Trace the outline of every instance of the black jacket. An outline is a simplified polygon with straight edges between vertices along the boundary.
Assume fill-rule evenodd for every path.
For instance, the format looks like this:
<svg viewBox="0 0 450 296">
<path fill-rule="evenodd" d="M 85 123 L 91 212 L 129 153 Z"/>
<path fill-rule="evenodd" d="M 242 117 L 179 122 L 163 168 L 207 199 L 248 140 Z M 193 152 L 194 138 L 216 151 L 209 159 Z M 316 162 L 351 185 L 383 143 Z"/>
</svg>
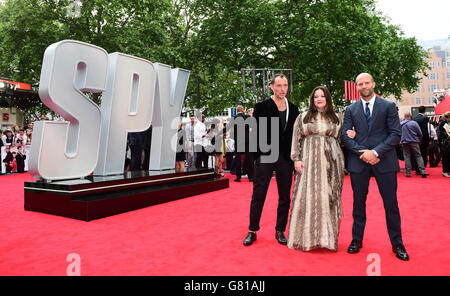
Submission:
<svg viewBox="0 0 450 296">
<path fill-rule="evenodd" d="M 279 125 L 278 137 L 277 137 L 279 145 L 279 157 L 282 156 L 287 159 L 290 159 L 291 144 L 292 142 L 293 126 L 297 117 L 298 117 L 299 113 L 298 107 L 292 103 L 288 101 L 289 107 L 289 111 L 288 120 L 284 132 L 282 129 L 282 125 L 280 121 L 279 112 L 277 106 L 272 98 L 266 100 L 255 104 L 254 109 L 253 116 L 256 120 L 258 129 L 257 144 L 257 152 L 255 156 L 258 157 L 262 155 L 267 155 L 271 154 L 271 150 L 268 152 L 262 152 L 260 148 L 261 148 L 260 138 L 259 136 L 261 127 L 261 118 L 267 117 L 267 145 L 271 146 L 271 118 L 277 118 Z M 263 145 L 266 143 L 262 143 Z"/>
<path fill-rule="evenodd" d="M 242 112 L 237 114 L 234 118 L 235 122 L 234 121 L 233 132 L 233 136 L 235 148 L 236 153 L 240 152 L 239 153 L 249 152 L 250 131 L 250 127 L 247 123 L 244 127 L 245 136 L 243 137 L 239 134 L 238 136 L 238 121 L 235 120 L 241 118 L 245 121 L 245 120 L 251 116 Z M 244 147 L 246 151 L 239 151 L 238 147 L 238 143 Z M 240 143 L 241 140 L 245 141 L 245 143 Z"/>
<path fill-rule="evenodd" d="M 422 132 L 423 137 L 422 135 L 421 143 L 428 145 L 430 138 L 428 130 L 428 126 L 429 118 L 420 113 L 414 117 L 413 120 L 417 122 L 419 125 Z"/>
</svg>

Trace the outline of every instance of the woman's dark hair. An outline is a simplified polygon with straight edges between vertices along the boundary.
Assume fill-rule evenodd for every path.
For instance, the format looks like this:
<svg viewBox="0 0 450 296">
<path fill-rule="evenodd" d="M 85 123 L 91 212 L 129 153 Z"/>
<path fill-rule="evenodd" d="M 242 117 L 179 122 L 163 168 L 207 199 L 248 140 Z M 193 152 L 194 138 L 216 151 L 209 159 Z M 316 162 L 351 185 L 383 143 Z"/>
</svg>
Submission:
<svg viewBox="0 0 450 296">
<path fill-rule="evenodd" d="M 328 120 L 333 123 L 337 124 L 339 123 L 339 119 L 335 112 L 334 112 L 332 100 L 331 95 L 327 87 L 325 86 L 317 86 L 313 91 L 310 97 L 309 109 L 308 110 L 303 122 L 306 123 L 312 122 L 312 121 L 316 116 L 319 111 L 318 110 L 314 103 L 314 96 L 316 91 L 320 89 L 324 92 L 326 99 L 326 103 L 325 110 L 323 113 L 324 118 Z"/>
</svg>

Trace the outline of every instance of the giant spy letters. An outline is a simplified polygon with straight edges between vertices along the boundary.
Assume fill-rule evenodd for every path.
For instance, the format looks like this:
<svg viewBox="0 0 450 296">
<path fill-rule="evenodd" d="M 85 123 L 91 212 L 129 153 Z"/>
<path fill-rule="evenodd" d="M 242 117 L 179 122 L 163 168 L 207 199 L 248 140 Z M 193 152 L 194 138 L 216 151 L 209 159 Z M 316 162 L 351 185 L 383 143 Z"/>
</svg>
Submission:
<svg viewBox="0 0 450 296">
<path fill-rule="evenodd" d="M 189 76 L 189 72 L 182 69 L 172 69 L 168 66 L 160 63 L 155 63 L 155 69 L 157 73 L 157 77 L 154 114 L 152 124 L 152 136 L 150 162 L 150 169 L 153 170 L 173 168 L 175 163 L 177 142 L 177 133 L 179 117 L 181 112 Z M 167 149 L 167 147 L 173 147 L 174 149 Z"/>
<path fill-rule="evenodd" d="M 40 177 L 50 180 L 77 178 L 90 174 L 94 169 L 97 163 L 101 130 L 101 117 L 100 108 L 91 100 L 84 95 L 81 91 L 92 92 L 104 92 L 106 84 L 108 58 L 107 53 L 104 49 L 88 44 L 75 41 L 62 41 L 49 46 L 45 51 L 40 80 L 39 95 L 44 104 L 64 118 L 67 122 L 39 121 L 34 125 L 33 140 L 31 147 L 29 169 L 30 173 L 35 177 Z"/>
<path fill-rule="evenodd" d="M 106 175 L 123 173 L 124 168 L 124 160 L 127 142 L 127 133 L 146 130 L 151 124 L 154 99 L 155 79 L 155 73 L 153 65 L 146 60 L 117 53 L 109 54 L 108 81 L 107 90 L 103 95 L 101 107 L 102 115 L 102 120 L 101 151 L 98 164 L 94 172 L 97 175 Z"/>
<path fill-rule="evenodd" d="M 30 171 L 34 177 L 50 180 L 72 179 L 87 176 L 95 170 L 95 175 L 108 175 L 122 173 L 125 156 L 127 132 L 137 132 L 146 130 L 154 118 L 159 117 L 159 121 L 153 120 L 158 126 L 164 128 L 165 122 L 170 122 L 179 117 L 188 81 L 189 71 L 164 66 L 171 74 L 158 76 L 161 71 L 149 61 L 119 53 L 108 54 L 104 49 L 77 41 L 65 40 L 49 46 L 44 55 L 39 93 L 44 104 L 64 118 L 67 122 L 40 121 L 36 124 L 30 158 Z M 162 141 L 151 144 L 163 159 L 152 166 L 154 170 L 170 168 L 168 163 L 175 159 L 176 141 Z M 81 92 L 103 92 L 101 109 Z M 176 128 L 165 128 L 163 138 L 176 138 Z M 155 102 L 157 110 L 153 116 Z"/>
</svg>

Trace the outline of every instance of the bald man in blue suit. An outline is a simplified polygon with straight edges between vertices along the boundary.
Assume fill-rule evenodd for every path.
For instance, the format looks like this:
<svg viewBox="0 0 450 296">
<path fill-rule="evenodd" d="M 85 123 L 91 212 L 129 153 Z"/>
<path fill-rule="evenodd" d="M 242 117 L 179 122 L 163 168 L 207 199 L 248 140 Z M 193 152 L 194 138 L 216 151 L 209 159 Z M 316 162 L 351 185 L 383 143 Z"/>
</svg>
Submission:
<svg viewBox="0 0 450 296">
<path fill-rule="evenodd" d="M 347 160 L 347 167 L 350 174 L 353 193 L 353 221 L 352 235 L 353 239 L 348 249 L 348 253 L 358 253 L 362 243 L 366 221 L 366 203 L 370 177 L 374 176 L 378 185 L 379 191 L 383 200 L 389 237 L 395 254 L 399 259 L 407 261 L 409 257 L 403 244 L 401 230 L 401 221 L 397 198 L 397 173 L 400 168 L 395 150 L 395 146 L 400 142 L 401 130 L 397 108 L 395 104 L 374 94 L 375 82 L 372 76 L 367 73 L 361 73 L 356 79 L 356 86 L 361 95 L 361 99 L 346 108 L 344 118 L 341 138 L 349 153 Z M 350 132 L 354 129 L 355 133 Z"/>
</svg>

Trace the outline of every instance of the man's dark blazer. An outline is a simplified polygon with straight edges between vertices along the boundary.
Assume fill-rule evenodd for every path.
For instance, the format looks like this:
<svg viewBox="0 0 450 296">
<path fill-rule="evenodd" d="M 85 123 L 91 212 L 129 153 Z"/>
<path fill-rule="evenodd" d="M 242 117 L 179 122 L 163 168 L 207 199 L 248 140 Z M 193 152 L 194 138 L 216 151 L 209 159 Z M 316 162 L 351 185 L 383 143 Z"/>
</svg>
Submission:
<svg viewBox="0 0 450 296">
<path fill-rule="evenodd" d="M 247 123 L 244 128 L 245 129 L 245 133 L 244 138 L 241 138 L 241 135 L 238 135 L 238 124 L 235 122 L 233 130 L 233 136 L 234 140 L 235 150 L 236 153 L 240 153 L 249 152 L 250 131 L 250 127 Z M 239 118 L 242 118 L 244 122 L 246 119 L 250 117 L 251 116 L 240 111 L 234 118 L 235 120 Z M 238 151 L 238 143 L 240 147 L 242 144 L 245 148 L 245 151 Z M 240 143 L 243 139 L 245 143 Z"/>
<path fill-rule="evenodd" d="M 428 126 L 429 118 L 426 116 L 420 113 L 413 118 L 414 122 L 415 120 L 419 125 L 423 135 L 421 141 L 421 145 L 428 146 L 430 139 L 428 128 Z"/>
<path fill-rule="evenodd" d="M 292 103 L 288 101 L 289 107 L 289 116 L 287 121 L 285 130 L 283 132 L 281 122 L 279 116 L 279 111 L 277 106 L 273 99 L 271 98 L 266 100 L 255 104 L 254 108 L 253 117 L 257 120 L 258 134 L 257 151 L 254 159 L 262 155 L 270 155 L 272 151 L 266 152 L 261 152 L 260 147 L 259 135 L 261 126 L 260 125 L 260 118 L 267 117 L 267 145 L 271 146 L 271 118 L 274 117 L 278 118 L 279 122 L 279 138 L 278 136 L 279 144 L 279 154 L 278 159 L 282 154 L 286 159 L 290 159 L 291 144 L 292 142 L 293 126 L 295 121 L 299 114 L 298 107 Z"/>
<path fill-rule="evenodd" d="M 399 165 L 395 149 L 396 145 L 400 144 L 401 130 L 397 108 L 395 104 L 378 96 L 376 96 L 372 112 L 370 129 L 368 126 L 362 102 L 360 101 L 355 102 L 346 108 L 344 115 L 344 119 L 341 137 L 343 143 L 350 152 L 348 155 L 348 165 L 347 169 L 352 173 L 360 173 L 368 164 L 360 159 L 361 153 L 357 151 L 371 148 L 378 153 L 380 162 L 373 166 L 373 169 L 381 173 L 399 171 Z M 353 140 L 347 136 L 347 130 L 351 130 L 354 126 L 356 132 L 356 136 Z"/>
</svg>

